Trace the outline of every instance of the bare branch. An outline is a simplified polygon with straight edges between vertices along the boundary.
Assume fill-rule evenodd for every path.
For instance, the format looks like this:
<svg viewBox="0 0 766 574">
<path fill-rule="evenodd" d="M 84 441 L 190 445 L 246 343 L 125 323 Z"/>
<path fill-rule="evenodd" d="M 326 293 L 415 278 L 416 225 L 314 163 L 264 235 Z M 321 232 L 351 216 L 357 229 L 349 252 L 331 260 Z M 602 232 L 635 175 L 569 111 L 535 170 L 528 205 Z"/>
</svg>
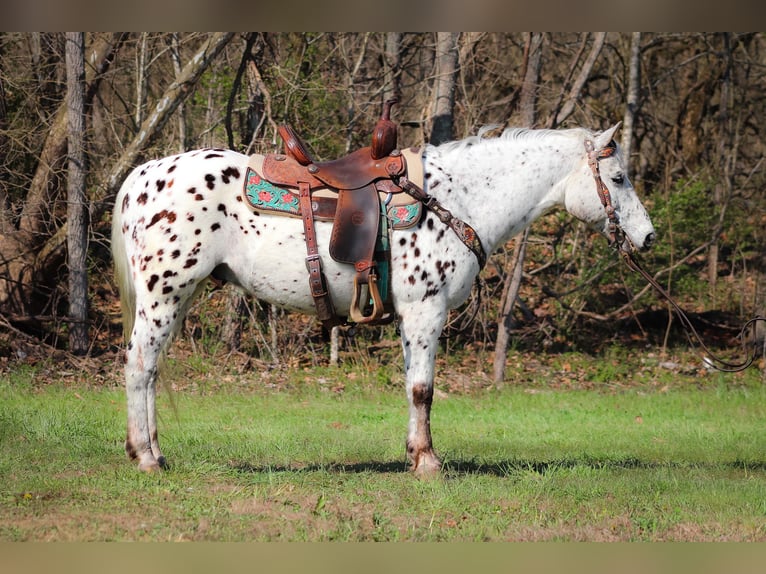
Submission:
<svg viewBox="0 0 766 574">
<path fill-rule="evenodd" d="M 582 67 L 578 76 L 571 88 L 561 110 L 556 114 L 550 127 L 555 127 L 560 125 L 572 114 L 577 103 L 580 99 L 582 90 L 590 75 L 601 50 L 604 44 L 606 36 L 606 32 L 595 32 L 594 38 L 590 53 Z"/>
</svg>

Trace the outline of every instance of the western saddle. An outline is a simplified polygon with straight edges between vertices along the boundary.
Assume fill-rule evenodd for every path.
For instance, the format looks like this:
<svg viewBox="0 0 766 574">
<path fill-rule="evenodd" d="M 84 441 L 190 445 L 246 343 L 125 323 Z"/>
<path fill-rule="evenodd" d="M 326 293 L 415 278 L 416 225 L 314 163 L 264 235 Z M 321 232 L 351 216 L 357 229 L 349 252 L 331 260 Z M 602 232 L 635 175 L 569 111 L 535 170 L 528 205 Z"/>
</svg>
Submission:
<svg viewBox="0 0 766 574">
<path fill-rule="evenodd" d="M 327 188 L 338 195 L 329 248 L 330 255 L 336 261 L 353 265 L 356 272 L 353 283 L 353 295 L 348 317 L 353 322 L 362 324 L 385 323 L 393 319 L 389 290 L 385 287 L 383 297 L 379 289 L 380 269 L 388 265 L 389 254 L 387 232 L 379 226 L 388 224 L 382 215 L 380 194 L 395 194 L 405 190 L 398 185 L 400 177 L 406 180 L 407 168 L 406 161 L 397 145 L 397 125 L 390 118 L 391 107 L 398 100 L 392 99 L 385 102 L 381 116 L 374 129 L 371 144 L 333 161 L 316 162 L 301 138 L 290 125 L 280 125 L 279 131 L 284 143 L 284 154 L 273 154 L 263 157 L 262 177 L 272 184 L 298 190 L 300 214 L 303 222 L 307 252 L 306 262 L 311 293 L 317 310 L 318 317 L 328 329 L 341 323 L 331 300 L 318 251 L 314 220 L 314 213 L 318 199 L 312 198 L 312 191 Z"/>
</svg>

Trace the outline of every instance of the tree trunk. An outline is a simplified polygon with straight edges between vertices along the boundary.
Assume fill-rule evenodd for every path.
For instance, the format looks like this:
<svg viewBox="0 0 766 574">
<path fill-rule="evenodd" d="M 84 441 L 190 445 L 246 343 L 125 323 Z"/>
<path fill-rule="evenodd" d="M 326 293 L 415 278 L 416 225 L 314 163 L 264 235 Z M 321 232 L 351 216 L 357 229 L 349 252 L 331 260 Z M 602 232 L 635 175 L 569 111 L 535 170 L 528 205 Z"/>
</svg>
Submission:
<svg viewBox="0 0 766 574">
<path fill-rule="evenodd" d="M 718 118 L 718 153 L 719 169 L 717 181 L 713 189 L 713 201 L 717 211 L 720 212 L 729 195 L 730 183 L 730 152 L 731 132 L 729 124 L 730 90 L 732 61 L 733 57 L 731 45 L 731 33 L 726 31 L 723 35 L 723 44 L 722 57 L 725 61 L 720 84 L 720 100 Z M 708 252 L 707 270 L 710 292 L 714 297 L 718 273 L 719 251 L 718 236 L 721 232 L 717 225 Z"/>
<path fill-rule="evenodd" d="M 187 126 L 185 110 L 185 105 L 182 101 L 178 107 L 179 150 L 180 154 L 187 150 Z M 171 35 L 170 44 L 170 48 L 175 78 L 178 79 L 181 74 L 182 67 L 179 49 L 178 34 L 174 32 Z"/>
<path fill-rule="evenodd" d="M 387 32 L 385 36 L 385 54 L 383 98 L 384 102 L 392 98 L 401 96 L 401 83 L 400 79 L 401 69 L 401 48 L 402 32 Z"/>
<path fill-rule="evenodd" d="M 639 105 L 640 83 L 640 54 L 641 32 L 633 32 L 631 38 L 631 47 L 629 65 L 629 78 L 627 92 L 627 98 L 625 111 L 623 119 L 621 146 L 624 159 L 626 177 L 630 177 L 630 168 L 631 164 L 630 160 L 635 116 L 636 116 Z"/>
<path fill-rule="evenodd" d="M 84 32 L 66 32 L 66 43 L 68 146 L 67 215 L 68 226 L 67 241 L 69 298 L 69 350 L 77 355 L 83 355 L 87 353 L 89 345 L 88 328 L 88 273 L 87 266 L 88 232 L 86 186 L 85 119 L 85 57 Z"/>
<path fill-rule="evenodd" d="M 258 151 L 258 146 L 256 144 L 258 136 L 262 133 L 261 137 L 265 140 L 268 132 L 264 125 L 268 123 L 275 138 L 278 131 L 277 125 L 273 117 L 270 92 L 259 71 L 258 66 L 255 61 L 249 60 L 247 69 L 249 89 L 251 90 L 251 99 L 254 103 L 257 100 L 262 102 L 262 109 L 260 112 L 260 118 L 254 130 L 250 141 L 245 152 L 247 155 Z"/>
<path fill-rule="evenodd" d="M 330 335 L 330 355 L 329 364 L 332 366 L 338 366 L 339 362 L 340 334 L 340 328 L 337 324 L 331 328 Z"/>
<path fill-rule="evenodd" d="M 350 70 L 346 80 L 347 84 L 346 92 L 348 97 L 346 110 L 347 114 L 345 153 L 352 152 L 354 132 L 356 124 L 356 116 L 355 85 L 357 80 L 357 76 L 366 56 L 370 33 L 364 33 L 362 44 L 359 49 L 357 55 L 354 65 Z"/>
<path fill-rule="evenodd" d="M 246 296 L 240 289 L 232 287 L 228 287 L 226 297 L 226 315 L 222 327 L 222 332 L 221 337 L 228 347 L 229 351 L 239 351 L 241 346 L 244 321 L 249 315 Z"/>
<path fill-rule="evenodd" d="M 7 136 L 8 118 L 6 99 L 3 79 L 2 60 L 2 46 L 0 46 L 0 165 L 7 165 L 6 157 L 8 152 L 9 141 Z M 8 185 L 9 177 L 5 169 L 0 170 L 0 233 L 8 233 L 12 228 L 12 221 L 10 209 L 10 203 L 8 191 Z"/>
<path fill-rule="evenodd" d="M 528 228 L 523 232 L 517 235 L 515 240 L 513 257 L 509 268 L 512 272 L 510 276 L 506 278 L 506 284 L 501 300 L 501 316 L 498 322 L 498 332 L 496 340 L 493 367 L 493 380 L 497 383 L 504 381 L 508 345 L 510 341 L 510 332 L 514 329 L 513 310 L 520 287 L 522 278 L 523 264 L 525 255 L 528 232 Z"/>
<path fill-rule="evenodd" d="M 536 119 L 537 91 L 541 70 L 541 64 L 542 46 L 544 35 L 541 33 L 536 32 L 529 34 L 525 48 L 525 72 L 521 90 L 519 103 L 520 119 L 521 125 L 530 128 L 534 126 Z"/>
<path fill-rule="evenodd" d="M 460 33 L 442 32 L 437 32 L 436 62 L 433 101 L 432 127 L 429 140 L 431 144 L 436 145 L 453 139 L 453 121 L 456 81 L 458 69 L 458 48 L 457 43 Z"/>
<path fill-rule="evenodd" d="M 140 41 L 138 53 L 138 58 L 136 74 L 136 96 L 135 119 L 135 125 L 139 126 L 143 123 L 147 94 L 147 39 L 147 33 L 143 31 L 140 35 Z"/>
</svg>

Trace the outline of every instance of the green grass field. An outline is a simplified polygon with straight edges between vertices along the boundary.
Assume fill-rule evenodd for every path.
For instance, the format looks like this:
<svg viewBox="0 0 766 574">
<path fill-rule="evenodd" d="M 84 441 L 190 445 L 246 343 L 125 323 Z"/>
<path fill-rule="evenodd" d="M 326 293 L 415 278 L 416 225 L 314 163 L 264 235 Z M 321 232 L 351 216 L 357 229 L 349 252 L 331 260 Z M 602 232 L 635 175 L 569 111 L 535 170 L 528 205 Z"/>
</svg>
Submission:
<svg viewBox="0 0 766 574">
<path fill-rule="evenodd" d="M 160 394 L 161 441 L 172 468 L 158 475 L 139 474 L 123 453 L 125 410 L 123 390 L 115 385 L 100 389 L 86 382 L 38 384 L 39 370 L 0 374 L 0 541 L 208 540 L 212 541 L 766 541 L 766 389 L 757 370 L 746 377 L 679 375 L 669 384 L 624 386 L 605 383 L 590 389 L 551 389 L 544 383 L 436 394 L 432 422 L 435 446 L 446 464 L 441 478 L 419 482 L 405 470 L 404 446 L 407 412 L 403 387 L 381 383 L 375 372 L 326 369 L 317 383 L 279 388 L 260 387 L 257 373 L 242 374 L 222 388 L 202 385 L 173 393 L 178 415 L 174 415 L 166 391 Z"/>
</svg>

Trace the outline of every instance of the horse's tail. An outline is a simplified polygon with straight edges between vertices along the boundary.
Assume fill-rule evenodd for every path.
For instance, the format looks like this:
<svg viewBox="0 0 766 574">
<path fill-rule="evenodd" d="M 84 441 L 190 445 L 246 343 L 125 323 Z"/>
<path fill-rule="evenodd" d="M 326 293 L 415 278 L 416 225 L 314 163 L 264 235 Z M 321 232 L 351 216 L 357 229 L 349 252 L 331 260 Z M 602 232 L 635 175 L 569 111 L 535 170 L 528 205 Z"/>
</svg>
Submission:
<svg viewBox="0 0 766 574">
<path fill-rule="evenodd" d="M 122 217 L 122 202 L 123 192 L 129 189 L 135 176 L 135 171 L 127 177 L 123 184 L 116 200 L 112 215 L 111 246 L 115 278 L 118 287 L 120 299 L 124 340 L 126 347 L 130 339 L 135 319 L 136 293 L 125 247 L 124 235 L 122 229 L 123 222 Z"/>
</svg>

